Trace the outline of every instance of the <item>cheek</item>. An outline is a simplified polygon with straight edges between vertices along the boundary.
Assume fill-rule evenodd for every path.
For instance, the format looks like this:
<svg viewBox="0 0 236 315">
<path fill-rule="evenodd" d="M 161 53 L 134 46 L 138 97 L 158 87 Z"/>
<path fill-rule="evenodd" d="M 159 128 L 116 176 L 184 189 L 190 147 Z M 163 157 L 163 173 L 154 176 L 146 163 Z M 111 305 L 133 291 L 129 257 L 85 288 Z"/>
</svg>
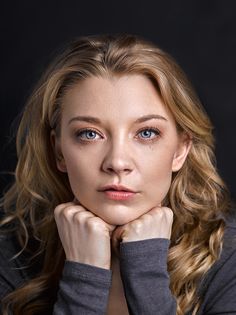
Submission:
<svg viewBox="0 0 236 315">
<path fill-rule="evenodd" d="M 156 202 L 161 202 L 165 197 L 169 190 L 171 184 L 172 176 L 172 168 L 173 154 L 164 154 L 162 155 L 161 155 L 157 158 L 152 159 L 149 163 L 151 165 L 147 169 L 145 177 L 145 183 L 149 197 L 150 198 Z"/>
<path fill-rule="evenodd" d="M 86 159 L 83 154 L 79 154 L 77 150 L 77 152 L 73 152 L 72 150 L 67 150 L 65 155 L 65 153 L 64 152 L 64 157 L 68 176 L 71 187 L 72 190 L 75 195 L 85 187 L 90 187 L 94 181 L 95 176 L 96 172 L 96 161 L 94 161 L 90 159 L 88 163 L 88 161 L 87 157 Z"/>
<path fill-rule="evenodd" d="M 145 154 L 146 158 L 143 160 L 143 164 L 149 173 L 151 175 L 158 176 L 158 174 L 162 176 L 164 176 L 164 174 L 171 173 L 172 171 L 172 165 L 175 152 L 174 147 L 173 149 L 171 145 L 167 146 L 160 146 Z"/>
</svg>

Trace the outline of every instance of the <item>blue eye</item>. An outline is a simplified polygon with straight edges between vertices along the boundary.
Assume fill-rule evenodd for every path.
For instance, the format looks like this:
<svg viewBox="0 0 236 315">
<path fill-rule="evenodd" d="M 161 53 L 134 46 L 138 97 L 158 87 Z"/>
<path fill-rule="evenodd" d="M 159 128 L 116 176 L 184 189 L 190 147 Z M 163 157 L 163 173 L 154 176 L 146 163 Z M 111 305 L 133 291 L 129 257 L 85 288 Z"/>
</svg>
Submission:
<svg viewBox="0 0 236 315">
<path fill-rule="evenodd" d="M 96 139 L 97 132 L 91 129 L 87 129 L 83 130 L 77 133 L 76 136 L 78 138 L 82 140 L 92 140 Z"/>
<path fill-rule="evenodd" d="M 139 132 L 139 133 L 143 139 L 150 139 L 154 138 L 159 135 L 160 135 L 160 134 L 159 130 L 152 128 L 146 128 L 148 129 L 144 129 Z"/>
</svg>

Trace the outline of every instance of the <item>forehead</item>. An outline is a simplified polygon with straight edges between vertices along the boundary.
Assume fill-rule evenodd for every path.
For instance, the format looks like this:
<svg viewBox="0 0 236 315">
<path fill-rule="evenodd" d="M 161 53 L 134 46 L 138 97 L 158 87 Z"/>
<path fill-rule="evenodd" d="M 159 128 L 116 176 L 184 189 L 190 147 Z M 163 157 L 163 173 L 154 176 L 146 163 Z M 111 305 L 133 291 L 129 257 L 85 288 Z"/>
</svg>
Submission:
<svg viewBox="0 0 236 315">
<path fill-rule="evenodd" d="M 126 76 L 100 77 L 91 77 L 81 81 L 76 84 L 68 90 L 63 99 L 63 103 L 62 114 L 68 119 L 75 115 L 90 115 L 99 117 L 105 120 L 114 117 L 121 120 L 128 119 L 136 119 L 144 115 L 153 114 L 161 115 L 169 119 L 173 120 L 172 115 L 164 104 L 156 88 L 149 78 L 143 75 L 124 75 Z"/>
</svg>

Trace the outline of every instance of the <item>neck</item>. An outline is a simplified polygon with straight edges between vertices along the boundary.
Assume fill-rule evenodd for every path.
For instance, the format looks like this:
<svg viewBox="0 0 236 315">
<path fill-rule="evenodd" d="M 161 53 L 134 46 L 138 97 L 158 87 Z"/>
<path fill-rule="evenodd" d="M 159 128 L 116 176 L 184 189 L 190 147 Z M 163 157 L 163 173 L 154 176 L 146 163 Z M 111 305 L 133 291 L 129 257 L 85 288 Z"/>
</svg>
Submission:
<svg viewBox="0 0 236 315">
<path fill-rule="evenodd" d="M 112 273 L 116 272 L 119 272 L 119 253 L 115 250 L 112 247 L 111 252 L 111 270 L 114 272 Z"/>
<path fill-rule="evenodd" d="M 111 287 L 107 314 L 112 314 L 112 315 L 116 314 L 120 314 L 127 315 L 129 314 L 128 310 L 122 282 L 120 274 L 120 270 L 119 253 L 118 253 L 112 249 L 111 254 L 111 260 L 112 280 L 112 285 Z"/>
</svg>

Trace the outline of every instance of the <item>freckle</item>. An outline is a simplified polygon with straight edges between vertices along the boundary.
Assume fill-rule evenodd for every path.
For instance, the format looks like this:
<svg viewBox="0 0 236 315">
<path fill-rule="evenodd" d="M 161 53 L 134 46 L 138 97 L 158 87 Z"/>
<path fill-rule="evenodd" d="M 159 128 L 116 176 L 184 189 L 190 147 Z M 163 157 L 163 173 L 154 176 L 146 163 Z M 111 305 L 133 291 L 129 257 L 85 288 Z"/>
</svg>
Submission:
<svg viewBox="0 0 236 315">
<path fill-rule="evenodd" d="M 153 151 L 154 151 L 154 147 L 151 145 L 149 145 L 149 149 Z"/>
</svg>

